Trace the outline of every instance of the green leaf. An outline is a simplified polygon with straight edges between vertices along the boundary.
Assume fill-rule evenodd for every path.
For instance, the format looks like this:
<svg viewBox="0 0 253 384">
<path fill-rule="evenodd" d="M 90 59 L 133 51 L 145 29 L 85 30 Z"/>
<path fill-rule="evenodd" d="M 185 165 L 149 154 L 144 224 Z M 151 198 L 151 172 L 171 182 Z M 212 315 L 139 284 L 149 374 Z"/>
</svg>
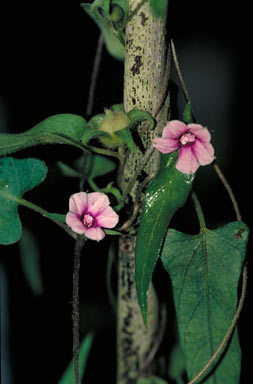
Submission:
<svg viewBox="0 0 253 384">
<path fill-rule="evenodd" d="M 60 221 L 60 222 L 64 222 L 65 224 L 66 220 L 66 214 L 50 213 L 46 213 L 48 214 L 44 214 L 44 216 L 50 219 Z"/>
<path fill-rule="evenodd" d="M 144 324 L 147 325 L 148 316 L 147 299 L 148 291 L 152 276 L 169 223 L 172 217 L 177 210 L 184 205 L 192 187 L 194 175 L 185 175 L 176 169 L 176 163 L 178 156 L 178 151 L 171 154 L 161 156 L 161 162 L 157 173 L 151 182 L 147 189 L 139 228 L 137 236 L 136 248 L 135 275 L 136 286 L 138 302 L 143 316 Z"/>
<path fill-rule="evenodd" d="M 8 134 L 0 133 L 0 155 L 2 156 L 33 146 L 40 144 L 65 144 L 72 145 L 84 151 L 85 150 L 80 143 L 81 139 L 86 128 L 86 121 L 80 116 L 72 114 L 59 114 L 47 118 L 26 132 L 18 134 Z"/>
<path fill-rule="evenodd" d="M 19 249 L 21 257 L 21 263 L 23 270 L 25 276 L 32 291 L 36 295 L 41 296 L 43 293 L 43 284 L 40 263 L 40 253 L 38 244 L 36 238 L 33 233 L 27 228 L 23 228 L 22 236 L 19 242 Z"/>
<path fill-rule="evenodd" d="M 167 13 L 168 5 L 168 0 L 149 0 L 150 4 L 150 6 L 155 16 L 160 17 L 165 17 Z"/>
<path fill-rule="evenodd" d="M 115 235 L 113 236 L 117 235 L 115 236 L 120 235 L 122 234 L 122 233 L 118 231 L 107 229 L 103 229 L 105 233 L 105 234 L 110 235 Z"/>
<path fill-rule="evenodd" d="M 79 359 L 80 379 L 80 384 L 85 372 L 85 368 L 88 356 L 91 346 L 93 339 L 93 335 L 94 334 L 90 333 L 86 335 L 80 346 L 79 353 Z M 62 377 L 59 381 L 58 384 L 74 384 L 73 364 L 73 360 L 71 362 L 64 373 Z"/>
<path fill-rule="evenodd" d="M 192 110 L 191 103 L 192 102 L 188 102 L 185 107 L 183 114 L 183 121 L 187 124 L 189 124 L 193 122 Z"/>
<path fill-rule="evenodd" d="M 149 377 L 142 377 L 137 380 L 137 384 L 167 384 L 167 382 L 163 379 L 159 377 L 155 376 L 151 376 Z"/>
<path fill-rule="evenodd" d="M 155 126 L 156 123 L 155 120 L 150 113 L 137 109 L 133 109 L 127 113 L 127 117 L 128 116 L 130 120 L 130 124 L 129 127 L 130 129 L 134 129 L 140 122 L 145 121 L 149 121 L 149 129 L 152 130 Z"/>
<path fill-rule="evenodd" d="M 172 350 L 169 361 L 169 367 L 168 371 L 169 377 L 174 382 L 178 384 L 184 384 L 184 382 L 182 378 L 185 371 L 185 360 L 183 352 L 179 342 L 177 341 Z"/>
<path fill-rule="evenodd" d="M 88 155 L 87 160 L 85 166 L 87 177 L 93 179 L 100 176 L 103 176 L 115 170 L 116 169 L 116 165 L 113 161 L 106 157 L 101 155 L 96 154 L 94 155 Z"/>
<path fill-rule="evenodd" d="M 18 205 L 22 203 L 22 197 L 24 193 L 32 189 L 39 184 L 45 179 L 47 172 L 47 168 L 44 162 L 31 158 L 21 160 L 9 157 L 0 159 L 0 239 L 0 244 L 8 245 L 17 242 L 21 236 L 22 228 L 18 212 Z"/>
<path fill-rule="evenodd" d="M 114 24 L 111 22 L 110 18 L 107 13 L 107 9 L 104 8 L 104 0 L 95 0 L 92 4 L 82 3 L 81 6 L 96 23 L 100 29 L 103 34 L 106 47 L 110 55 L 119 60 L 124 60 L 125 54 L 125 50 L 123 42 L 120 36 L 114 28 Z"/>
<path fill-rule="evenodd" d="M 191 380 L 207 363 L 219 346 L 232 322 L 237 306 L 237 289 L 245 254 L 248 235 L 248 228 L 243 222 L 232 222 L 216 230 L 202 229 L 199 235 L 188 235 L 170 229 L 167 234 L 161 257 L 163 265 L 171 277 L 181 345 L 185 356 L 188 379 Z M 204 376 L 206 384 L 224 384 L 239 383 L 240 373 L 240 362 L 241 356 L 237 330 L 235 330 L 231 341 L 215 369 L 211 367 Z"/>
<path fill-rule="evenodd" d="M 78 172 L 74 169 L 61 161 L 58 161 L 57 164 L 58 167 L 61 171 L 64 176 L 68 177 L 72 177 L 79 178 L 81 177 L 81 173 Z"/>
</svg>

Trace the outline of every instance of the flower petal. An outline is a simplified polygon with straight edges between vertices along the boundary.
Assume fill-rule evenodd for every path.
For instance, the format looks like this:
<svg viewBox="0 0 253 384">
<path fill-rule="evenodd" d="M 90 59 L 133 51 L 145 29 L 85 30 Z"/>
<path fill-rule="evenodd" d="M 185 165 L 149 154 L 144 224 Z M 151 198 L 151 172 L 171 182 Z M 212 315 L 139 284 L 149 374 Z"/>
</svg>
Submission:
<svg viewBox="0 0 253 384">
<path fill-rule="evenodd" d="M 172 139 L 179 138 L 186 130 L 187 132 L 187 125 L 184 123 L 178 120 L 173 120 L 168 122 L 163 130 L 162 137 L 163 138 Z"/>
<path fill-rule="evenodd" d="M 109 198 L 104 193 L 98 192 L 88 193 L 88 198 L 87 211 L 95 217 L 101 213 L 101 212 L 107 208 L 110 203 Z"/>
<path fill-rule="evenodd" d="M 100 227 L 95 227 L 97 228 L 85 228 L 85 232 L 84 232 L 86 237 L 92 240 L 100 241 L 101 240 L 105 237 L 105 233 L 104 232 Z"/>
<path fill-rule="evenodd" d="M 111 228 L 115 227 L 119 220 L 119 216 L 118 215 L 111 207 L 108 207 L 96 217 L 97 225 L 101 227 L 110 228 Z"/>
<path fill-rule="evenodd" d="M 214 159 L 214 150 L 213 146 L 209 143 L 201 142 L 200 140 L 196 140 L 192 147 L 193 152 L 195 155 L 200 165 L 206 165 L 211 163 Z"/>
<path fill-rule="evenodd" d="M 179 145 L 178 139 L 162 138 L 157 138 L 159 137 L 152 139 L 152 143 L 155 148 L 164 154 L 173 152 L 178 149 Z"/>
<path fill-rule="evenodd" d="M 72 212 L 68 212 L 66 216 L 66 223 L 72 230 L 73 231 L 79 234 L 84 234 L 85 230 L 85 228 L 79 218 L 76 214 Z"/>
<path fill-rule="evenodd" d="M 88 194 L 84 192 L 80 192 L 72 195 L 69 200 L 69 210 L 74 213 L 81 215 L 85 209 L 87 204 L 87 198 Z"/>
<path fill-rule="evenodd" d="M 176 166 L 177 169 L 181 172 L 185 174 L 191 174 L 195 173 L 199 166 L 198 162 L 192 150 L 192 146 L 186 147 L 187 146 L 180 148 L 178 160 Z"/>
<path fill-rule="evenodd" d="M 200 140 L 204 142 L 208 142 L 209 143 L 211 139 L 211 135 L 207 128 L 204 128 L 202 125 L 198 124 L 189 124 L 188 127 L 189 130 Z"/>
</svg>

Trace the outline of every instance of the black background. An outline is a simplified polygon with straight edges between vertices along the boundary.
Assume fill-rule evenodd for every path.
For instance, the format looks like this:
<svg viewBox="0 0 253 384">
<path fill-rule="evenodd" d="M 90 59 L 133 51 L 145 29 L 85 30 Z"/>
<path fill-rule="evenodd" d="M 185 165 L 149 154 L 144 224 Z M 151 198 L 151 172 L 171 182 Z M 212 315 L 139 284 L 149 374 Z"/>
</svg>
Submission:
<svg viewBox="0 0 253 384">
<path fill-rule="evenodd" d="M 217 159 L 232 186 L 239 203 L 243 219 L 251 227 L 252 121 L 251 72 L 252 20 L 252 6 L 250 2 L 235 3 L 226 8 L 221 8 L 220 2 L 174 1 L 170 5 L 168 23 L 168 35 L 174 38 L 182 70 L 198 121 L 209 128 L 212 132 Z M 1 53 L 1 85 L 0 89 L 1 131 L 23 132 L 48 116 L 59 113 L 73 113 L 85 116 L 90 79 L 99 31 L 97 27 L 81 8 L 79 0 L 64 1 L 46 0 L 42 2 L 25 3 L 16 1 L 6 4 L 2 12 Z M 73 241 L 52 224 L 24 208 L 20 208 L 19 212 L 25 224 L 34 231 L 40 245 L 44 292 L 41 298 L 34 297 L 23 275 L 17 244 L 1 248 L 1 265 L 7 277 L 10 340 L 11 372 L 12 379 L 5 384 L 20 383 L 56 383 L 71 358 L 72 340 L 71 325 L 72 265 Z M 109 241 L 105 240 L 99 244 L 89 244 L 82 255 L 80 280 L 81 302 L 81 334 L 94 331 L 95 337 L 87 368 L 86 382 L 96 382 L 102 378 L 112 382 L 115 378 L 115 319 L 107 299 L 105 281 L 106 256 L 105 249 Z M 70 163 L 80 155 L 79 151 L 65 146 L 49 146 L 34 148 L 18 153 L 16 157 L 37 157 L 45 160 L 50 169 L 47 181 L 25 196 L 51 212 L 67 212 L 69 195 L 78 191 L 78 180 L 65 180 L 55 171 L 54 164 L 58 159 Z M 210 165 L 200 170 L 196 183 L 196 188 L 207 218 L 207 223 L 211 228 L 236 219 L 231 204 L 213 169 Z M 123 63 L 113 60 L 104 49 L 98 82 L 94 113 L 101 113 L 104 108 L 122 101 L 123 89 Z M 250 280 L 247 297 L 239 324 L 243 355 L 242 378 L 240 383 L 246 383 L 251 368 L 248 362 L 250 323 L 250 309 L 252 290 Z M 184 213 L 180 211 L 172 224 L 193 234 L 198 230 L 190 202 Z M 177 96 L 177 108 L 175 101 L 172 112 L 172 118 L 180 118 L 183 105 L 183 95 L 172 85 L 173 94 Z M 158 265 L 155 278 L 161 290 L 166 288 Z M 252 246 L 248 245 L 249 276 L 250 272 Z M 173 83 L 178 82 L 174 69 L 172 75 Z"/>
</svg>

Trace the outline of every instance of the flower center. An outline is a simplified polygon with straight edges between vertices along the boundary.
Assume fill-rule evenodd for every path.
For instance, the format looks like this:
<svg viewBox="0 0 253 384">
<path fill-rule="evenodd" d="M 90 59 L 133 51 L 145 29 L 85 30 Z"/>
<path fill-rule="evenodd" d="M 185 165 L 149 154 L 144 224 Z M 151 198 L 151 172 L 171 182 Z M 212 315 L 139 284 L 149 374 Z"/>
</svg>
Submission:
<svg viewBox="0 0 253 384">
<path fill-rule="evenodd" d="M 93 226 L 95 219 L 89 214 L 85 214 L 83 218 L 83 223 L 85 227 L 89 228 Z"/>
<path fill-rule="evenodd" d="M 188 132 L 184 134 L 180 137 L 180 139 L 179 140 L 181 144 L 185 146 L 186 145 L 191 144 L 196 141 L 195 135 L 191 134 L 193 133 Z"/>
</svg>

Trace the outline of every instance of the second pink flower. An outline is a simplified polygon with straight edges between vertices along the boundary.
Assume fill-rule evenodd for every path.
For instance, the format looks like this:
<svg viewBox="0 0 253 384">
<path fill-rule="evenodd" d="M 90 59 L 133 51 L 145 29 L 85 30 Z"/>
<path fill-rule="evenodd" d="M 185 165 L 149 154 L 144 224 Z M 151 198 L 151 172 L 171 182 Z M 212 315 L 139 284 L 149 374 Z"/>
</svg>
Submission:
<svg viewBox="0 0 253 384">
<path fill-rule="evenodd" d="M 192 123 L 187 125 L 179 120 L 169 121 L 163 130 L 162 137 L 153 139 L 153 146 L 161 152 L 167 154 L 175 151 L 180 147 L 178 160 L 176 166 L 178 170 L 185 174 L 190 174 L 195 173 L 200 166 L 210 164 L 214 159 L 214 149 L 210 142 L 211 136 L 207 128 L 205 128 L 201 125 Z"/>
</svg>

